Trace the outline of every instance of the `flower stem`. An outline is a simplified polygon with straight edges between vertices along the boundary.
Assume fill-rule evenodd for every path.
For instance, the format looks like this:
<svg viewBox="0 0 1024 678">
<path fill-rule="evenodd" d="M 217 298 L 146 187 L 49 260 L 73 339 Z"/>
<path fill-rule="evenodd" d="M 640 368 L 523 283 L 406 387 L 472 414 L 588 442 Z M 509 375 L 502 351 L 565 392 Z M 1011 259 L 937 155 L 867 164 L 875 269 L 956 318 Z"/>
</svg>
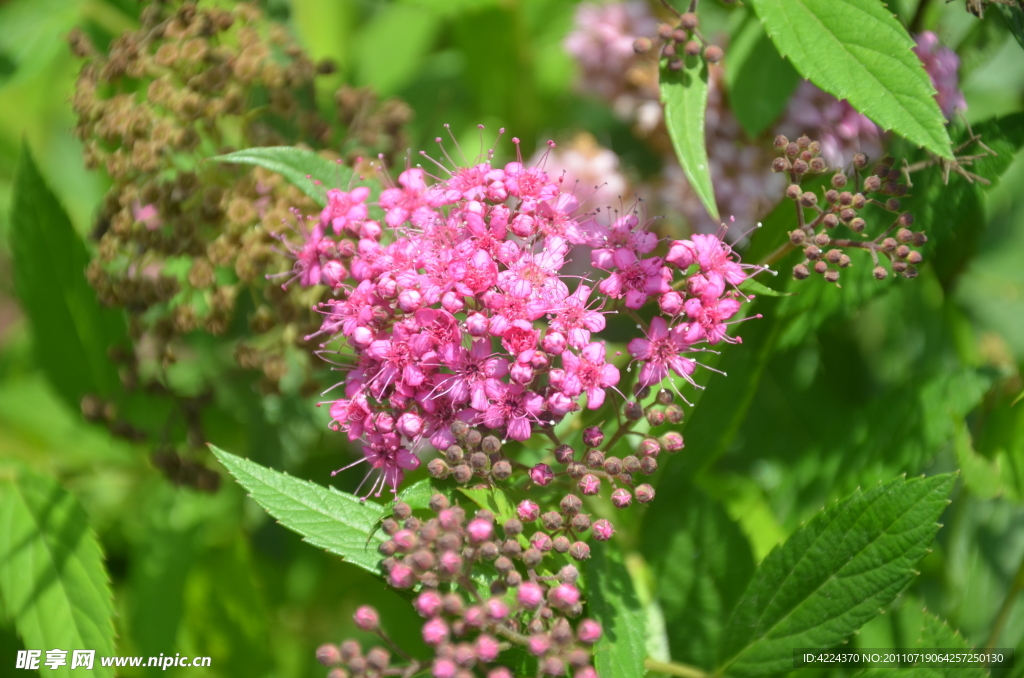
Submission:
<svg viewBox="0 0 1024 678">
<path fill-rule="evenodd" d="M 649 671 L 661 673 L 684 678 L 708 678 L 709 674 L 699 668 L 675 662 L 663 662 L 648 658 L 644 662 L 645 668 Z"/>
</svg>

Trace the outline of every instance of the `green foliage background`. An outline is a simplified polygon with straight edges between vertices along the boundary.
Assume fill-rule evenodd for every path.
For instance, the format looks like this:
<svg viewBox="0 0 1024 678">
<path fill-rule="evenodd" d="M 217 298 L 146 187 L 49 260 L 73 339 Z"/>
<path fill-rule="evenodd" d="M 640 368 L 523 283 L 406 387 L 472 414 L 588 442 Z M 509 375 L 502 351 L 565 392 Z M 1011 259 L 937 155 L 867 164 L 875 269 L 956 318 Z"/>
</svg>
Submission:
<svg viewBox="0 0 1024 678">
<path fill-rule="evenodd" d="M 757 301 L 765 319 L 744 326 L 744 345 L 726 348 L 718 363 L 730 377 L 714 377 L 686 419 L 687 450 L 665 464 L 657 483 L 660 497 L 650 509 L 625 519 L 614 550 L 598 550 L 589 566 L 606 608 L 644 623 L 647 646 L 647 656 L 714 669 L 718 644 L 759 563 L 826 505 L 894 478 L 961 470 L 937 537 L 908 588 L 849 641 L 860 648 L 989 644 L 1024 647 L 1024 403 L 1013 404 L 1024 389 L 1024 162 L 1017 151 L 1024 140 L 1024 57 L 1010 22 L 995 7 L 981 23 L 957 4 L 932 3 L 924 20 L 960 52 L 968 119 L 1000 155 L 974 169 L 997 182 L 990 188 L 924 177 L 915 189 L 915 211 L 934 241 L 918 280 L 875 283 L 863 269 L 845 277 L 841 290 L 818 281 L 769 283 L 798 295 Z M 357 604 L 375 604 L 397 642 L 423 655 L 417 620 L 406 602 L 370 573 L 306 543 L 266 515 L 225 473 L 220 491 L 211 495 L 171 484 L 150 462 L 150 451 L 84 421 L 75 405 L 83 390 L 115 389 L 109 367 L 90 358 L 91 343 L 124 335 L 120 317 L 58 292 L 74 288 L 85 259 L 80 245 L 106 187 L 100 175 L 84 171 L 68 102 L 78 66 L 62 39 L 75 24 L 109 38 L 136 25 L 139 6 L 131 0 L 16 0 L 0 5 L 0 494 L 5 515 L 17 517 L 0 539 L 0 671 L 9 674 L 18 648 L 52 649 L 47 640 L 68 631 L 37 622 L 38 634 L 18 636 L 34 606 L 23 599 L 26 548 L 52 555 L 31 565 L 100 615 L 75 620 L 72 631 L 103 654 L 112 618 L 118 655 L 212 655 L 212 668 L 178 670 L 190 676 L 322 676 L 312 650 L 318 643 L 362 636 L 349 622 Z M 331 57 L 340 67 L 324 88 L 346 81 L 402 97 L 414 108 L 413 148 L 426 147 L 447 122 L 465 147 L 476 149 L 477 123 L 506 127 L 532 149 L 538 140 L 587 130 L 619 154 L 634 179 L 656 172 L 657 160 L 603 104 L 580 95 L 572 87 L 573 65 L 561 48 L 575 5 L 563 0 L 406 0 L 400 1 L 266 0 L 268 14 L 287 24 L 314 58 Z M 203 416 L 210 443 L 320 485 L 350 459 L 340 436 L 328 432 L 326 413 L 294 394 L 260 398 L 247 383 L 224 383 Z M 792 89 L 792 70 L 735 10 L 707 0 L 701 6 L 705 34 L 733 36 L 738 61 L 769 69 L 727 76 L 733 102 L 751 101 L 739 120 L 755 132 L 779 109 L 764 81 Z M 20 199 L 56 229 L 56 241 L 32 243 L 9 237 Z M 784 239 L 792 206 L 767 218 L 747 257 L 761 257 Z M 179 376 L 185 382 L 222 357 L 214 343 L 197 341 L 195 355 Z M 18 247 L 52 253 L 50 268 L 11 270 Z M 18 166 L 30 148 L 39 175 L 16 196 Z M 906 22 L 918 8 L 916 0 L 894 0 L 889 6 Z M 355 472 L 330 482 L 350 492 L 361 477 Z M 68 604 L 47 588 L 46 612 Z M 153 412 L 147 402 L 124 402 L 123 409 Z M 26 309 L 15 301 L 15 287 L 32 300 Z M 1024 661 L 999 677 L 1024 676 Z M 937 617 L 963 634 L 958 641 Z"/>
</svg>

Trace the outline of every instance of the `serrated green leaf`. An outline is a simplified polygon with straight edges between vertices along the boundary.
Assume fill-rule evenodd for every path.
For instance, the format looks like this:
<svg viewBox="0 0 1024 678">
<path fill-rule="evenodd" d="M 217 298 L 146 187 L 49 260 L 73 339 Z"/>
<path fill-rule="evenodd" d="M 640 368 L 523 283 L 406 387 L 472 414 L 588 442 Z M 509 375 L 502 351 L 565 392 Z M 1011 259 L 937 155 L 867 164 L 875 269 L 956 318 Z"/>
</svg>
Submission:
<svg viewBox="0 0 1024 678">
<path fill-rule="evenodd" d="M 209 158 L 216 161 L 259 166 L 282 175 L 286 180 L 322 206 L 326 205 L 326 192 L 329 188 L 347 186 L 352 175 L 352 170 L 339 162 L 328 160 L 309 150 L 292 147 L 282 146 L 251 148 Z"/>
<path fill-rule="evenodd" d="M 700 57 L 686 56 L 682 70 L 674 71 L 669 69 L 666 61 L 660 67 L 660 83 L 661 99 L 664 106 L 665 120 L 678 160 L 691 186 L 712 218 L 719 219 L 719 213 L 715 199 L 706 147 L 705 128 L 705 117 L 708 95 L 708 72 L 706 62 Z"/>
<path fill-rule="evenodd" d="M 709 670 L 714 669 L 714 653 L 721 631 L 754 571 L 754 563 L 749 543 L 737 525 L 718 504 L 699 489 L 684 492 L 671 511 L 663 511 L 645 522 L 641 547 L 652 569 L 673 659 Z"/>
<path fill-rule="evenodd" d="M 719 648 L 719 672 L 737 676 L 749 676 L 786 671 L 792 667 L 793 647 L 830 647 L 841 642 L 879 612 L 880 607 L 891 601 L 915 576 L 914 564 L 925 555 L 939 527 L 936 521 L 946 506 L 956 475 L 948 474 L 928 478 L 898 479 L 861 491 L 823 511 L 776 549 L 761 564 L 725 628 Z"/>
<path fill-rule="evenodd" d="M 303 536 L 305 541 L 342 557 L 347 561 L 375 574 L 379 574 L 380 555 L 377 550 L 383 539 L 376 527 L 386 512 L 379 504 L 363 501 L 352 495 L 289 476 L 226 452 L 211 445 L 210 448 L 216 457 L 248 492 L 251 497 L 284 526 Z"/>
<path fill-rule="evenodd" d="M 621 552 L 606 543 L 593 543 L 591 547 L 591 558 L 585 562 L 584 571 L 589 616 L 602 623 L 603 635 L 594 648 L 595 667 L 599 676 L 614 676 L 618 678 L 641 678 L 644 674 L 644 665 L 646 641 L 646 613 L 633 589 L 629 573 L 623 561 Z"/>
<path fill-rule="evenodd" d="M 758 21 L 751 20 L 746 22 L 729 47 L 725 71 L 725 79 L 729 92 L 731 108 L 740 124 L 749 136 L 756 137 L 766 130 L 786 109 L 789 99 L 800 80 L 800 76 L 788 61 L 782 58 Z"/>
<path fill-rule="evenodd" d="M 912 51 L 915 42 L 880 0 L 752 0 L 755 10 L 780 53 L 789 59 L 800 74 L 828 93 L 845 100 L 885 130 L 890 130 L 942 157 L 952 158 L 952 151 L 943 116 L 934 98 L 934 88 L 921 62 Z"/>
<path fill-rule="evenodd" d="M 89 526 L 86 515 L 75 499 L 50 478 L 25 470 L 10 470 L 13 475 L 0 479 L 0 589 L 7 611 L 27 649 L 59 649 L 68 651 L 67 664 L 52 671 L 56 676 L 71 676 L 72 649 L 95 649 L 98 656 L 114 655 L 114 637 L 112 597 L 99 543 Z M 97 658 L 92 669 L 99 676 L 113 676 L 113 669 L 102 667 Z"/>
<path fill-rule="evenodd" d="M 120 382 L 115 364 L 108 357 L 108 347 L 126 340 L 124 316 L 118 311 L 102 307 L 84 275 L 90 258 L 67 215 L 39 172 L 27 143 L 23 145 L 14 183 L 10 234 L 15 288 L 33 333 L 33 350 L 38 364 L 66 403 L 75 410 L 79 409 L 82 396 L 92 394 L 110 397 L 118 391 Z"/>
</svg>

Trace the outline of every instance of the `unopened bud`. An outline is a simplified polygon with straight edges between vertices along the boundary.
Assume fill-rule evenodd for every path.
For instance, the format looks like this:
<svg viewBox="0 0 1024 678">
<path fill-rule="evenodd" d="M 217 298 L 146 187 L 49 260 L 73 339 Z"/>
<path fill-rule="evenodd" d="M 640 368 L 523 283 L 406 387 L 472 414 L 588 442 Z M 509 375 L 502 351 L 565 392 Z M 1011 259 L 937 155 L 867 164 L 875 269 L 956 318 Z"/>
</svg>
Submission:
<svg viewBox="0 0 1024 678">
<path fill-rule="evenodd" d="M 569 550 L 571 543 L 568 538 L 563 535 L 558 535 L 553 541 L 553 548 L 556 552 L 565 554 Z"/>
<path fill-rule="evenodd" d="M 563 523 L 563 518 L 561 514 L 555 511 L 549 511 L 540 516 L 541 522 L 545 529 L 549 531 L 555 531 L 561 528 Z"/>
<path fill-rule="evenodd" d="M 617 508 L 622 509 L 628 507 L 632 501 L 632 495 L 629 490 L 622 488 L 618 488 L 611 493 L 611 503 Z"/>
<path fill-rule="evenodd" d="M 704 51 L 705 58 L 709 63 L 714 64 L 718 63 L 723 57 L 723 52 L 721 48 L 715 45 L 708 45 Z"/>
<path fill-rule="evenodd" d="M 652 49 L 653 45 L 651 39 L 643 36 L 634 40 L 633 47 L 634 53 L 639 55 L 646 54 Z"/>
<path fill-rule="evenodd" d="M 341 654 L 339 649 L 336 645 L 330 644 L 320 645 L 316 652 L 317 661 L 326 667 L 335 666 L 341 662 Z"/>
<path fill-rule="evenodd" d="M 623 470 L 621 460 L 616 457 L 609 457 L 604 460 L 603 469 L 610 475 L 615 476 L 620 474 Z"/>
<path fill-rule="evenodd" d="M 574 494 L 567 494 L 560 502 L 561 512 L 568 516 L 572 516 L 579 512 L 582 507 L 582 500 Z"/>
<path fill-rule="evenodd" d="M 653 500 L 655 496 L 655 491 L 649 484 L 643 484 L 636 487 L 635 490 L 637 501 L 641 503 L 647 503 Z"/>
<path fill-rule="evenodd" d="M 624 413 L 627 418 L 632 421 L 637 421 L 644 416 L 643 408 L 639 402 L 635 401 L 627 401 L 624 408 Z"/>
</svg>

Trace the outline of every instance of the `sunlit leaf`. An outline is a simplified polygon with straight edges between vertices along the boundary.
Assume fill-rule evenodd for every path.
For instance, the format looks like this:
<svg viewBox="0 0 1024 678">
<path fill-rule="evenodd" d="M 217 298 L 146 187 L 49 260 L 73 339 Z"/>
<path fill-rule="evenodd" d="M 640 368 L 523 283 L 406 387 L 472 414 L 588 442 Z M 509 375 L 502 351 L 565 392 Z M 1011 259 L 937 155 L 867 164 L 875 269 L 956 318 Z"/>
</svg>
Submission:
<svg viewBox="0 0 1024 678">
<path fill-rule="evenodd" d="M 6 470 L 9 475 L 0 479 L 0 587 L 7 613 L 28 649 L 59 649 L 68 651 L 66 664 L 53 670 L 45 668 L 47 674 L 73 677 L 71 649 L 95 649 L 93 675 L 113 676 L 113 669 L 101 667 L 98 657 L 114 655 L 113 601 L 99 542 L 89 526 L 86 515 L 78 503 L 51 478 L 21 469 Z"/>
<path fill-rule="evenodd" d="M 661 99 L 665 109 L 665 121 L 679 162 L 691 186 L 712 218 L 718 220 L 719 214 L 712 185 L 710 166 L 707 155 L 705 132 L 705 117 L 708 95 L 708 74 L 706 62 L 701 57 L 687 56 L 684 62 L 684 67 L 679 70 L 671 70 L 665 61 L 660 68 Z"/>
<path fill-rule="evenodd" d="M 956 475 L 948 474 L 926 478 L 898 479 L 861 491 L 823 511 L 776 549 L 762 562 L 723 632 L 719 650 L 719 673 L 748 677 L 792 669 L 793 647 L 830 647 L 841 642 L 879 612 L 881 606 L 890 602 L 918 574 L 913 567 L 926 553 L 940 526 L 935 522 L 945 508 Z"/>
<path fill-rule="evenodd" d="M 228 453 L 211 445 L 212 452 L 247 491 L 251 497 L 284 526 L 301 535 L 309 543 L 341 556 L 346 560 L 376 574 L 381 557 L 377 550 L 383 539 L 377 527 L 385 512 L 381 505 L 361 500 L 355 496 L 293 477 Z"/>
<path fill-rule="evenodd" d="M 933 97 L 934 90 L 929 75 L 913 51 L 914 41 L 885 5 L 877 0 L 751 0 L 768 34 L 782 55 L 788 58 L 799 73 L 822 89 L 840 99 L 845 99 L 855 108 L 886 130 L 890 130 L 940 156 L 953 157 L 943 115 Z"/>
</svg>

